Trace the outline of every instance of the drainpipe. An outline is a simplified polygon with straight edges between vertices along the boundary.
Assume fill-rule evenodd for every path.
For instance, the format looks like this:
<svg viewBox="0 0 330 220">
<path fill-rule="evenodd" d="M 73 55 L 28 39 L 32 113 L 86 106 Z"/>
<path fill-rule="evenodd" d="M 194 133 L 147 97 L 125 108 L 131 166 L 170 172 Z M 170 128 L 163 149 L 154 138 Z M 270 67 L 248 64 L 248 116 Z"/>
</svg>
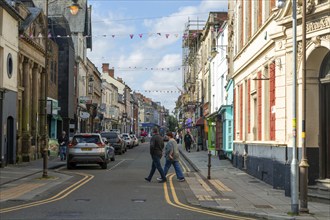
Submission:
<svg viewBox="0 0 330 220">
<path fill-rule="evenodd" d="M 309 213 L 307 197 L 308 191 L 308 167 L 309 167 L 307 159 L 306 150 L 306 0 L 302 0 L 302 60 L 302 115 L 302 131 L 301 135 L 302 145 L 302 157 L 299 165 L 300 169 L 300 211 L 302 212 Z"/>
</svg>

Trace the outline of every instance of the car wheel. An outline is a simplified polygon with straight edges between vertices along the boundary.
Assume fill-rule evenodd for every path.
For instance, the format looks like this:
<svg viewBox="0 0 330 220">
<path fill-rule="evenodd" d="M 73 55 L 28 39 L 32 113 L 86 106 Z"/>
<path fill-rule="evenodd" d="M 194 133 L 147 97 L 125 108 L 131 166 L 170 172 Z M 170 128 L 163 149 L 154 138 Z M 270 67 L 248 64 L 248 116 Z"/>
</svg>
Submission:
<svg viewBox="0 0 330 220">
<path fill-rule="evenodd" d="M 107 162 L 102 163 L 100 164 L 102 169 L 107 169 Z"/>
<path fill-rule="evenodd" d="M 75 168 L 76 165 L 73 163 L 71 163 L 67 162 L 67 169 L 71 169 Z"/>
</svg>

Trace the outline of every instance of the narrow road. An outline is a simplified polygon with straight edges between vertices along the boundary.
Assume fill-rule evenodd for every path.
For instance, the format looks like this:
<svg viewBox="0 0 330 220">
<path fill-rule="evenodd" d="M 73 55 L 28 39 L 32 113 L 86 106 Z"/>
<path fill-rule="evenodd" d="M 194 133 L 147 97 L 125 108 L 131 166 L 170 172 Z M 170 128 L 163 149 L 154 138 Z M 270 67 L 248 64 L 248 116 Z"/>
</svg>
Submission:
<svg viewBox="0 0 330 220">
<path fill-rule="evenodd" d="M 1 220 L 19 219 L 30 220 L 45 219 L 143 219 L 244 219 L 246 218 L 234 216 L 204 209 L 187 204 L 187 198 L 193 195 L 187 182 L 177 182 L 175 177 L 173 168 L 170 169 L 167 183 L 158 183 L 155 179 L 159 176 L 157 170 L 151 183 L 145 181 L 144 179 L 149 173 L 151 162 L 148 143 L 144 143 L 139 146 L 129 150 L 124 155 L 116 155 L 116 162 L 110 162 L 107 170 L 103 170 L 98 166 L 85 165 L 79 166 L 74 170 L 67 171 L 65 167 L 60 171 L 64 173 L 75 172 L 74 177 L 61 186 L 56 188 L 53 193 L 47 191 L 47 195 L 40 195 L 40 197 L 24 203 L 24 208 L 20 203 L 23 201 L 8 201 L 11 205 L 8 212 L 4 212 L 0 214 Z M 182 165 L 186 171 L 192 169 L 183 160 Z"/>
</svg>

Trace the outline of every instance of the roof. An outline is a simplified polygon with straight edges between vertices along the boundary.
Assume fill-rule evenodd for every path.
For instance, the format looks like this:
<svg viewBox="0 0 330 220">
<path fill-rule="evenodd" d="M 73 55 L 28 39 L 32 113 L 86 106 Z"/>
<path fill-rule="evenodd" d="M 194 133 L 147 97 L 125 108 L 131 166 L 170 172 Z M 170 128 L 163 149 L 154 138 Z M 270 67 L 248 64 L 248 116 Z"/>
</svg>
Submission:
<svg viewBox="0 0 330 220">
<path fill-rule="evenodd" d="M 26 19 L 24 19 L 20 26 L 20 30 L 24 31 L 25 30 L 29 27 L 34 20 L 39 16 L 42 11 L 40 8 L 33 7 L 29 7 L 26 9 L 28 9 L 30 13 L 29 16 L 26 17 Z"/>
<path fill-rule="evenodd" d="M 57 0 L 55 1 L 49 1 L 48 6 L 48 15 L 51 16 L 55 16 L 64 15 L 65 17 L 68 21 L 72 33 L 83 33 L 84 36 L 91 36 L 91 30 L 92 32 L 91 25 L 91 8 L 88 8 L 87 4 L 87 0 L 79 0 L 78 3 L 81 8 L 76 16 L 71 14 L 69 9 L 68 8 L 72 3 L 72 1 L 64 0 Z M 45 5 L 46 1 L 44 0 L 34 0 L 36 7 L 45 8 Z M 91 37 L 87 37 L 89 38 L 86 38 L 87 42 L 87 46 L 91 49 L 92 43 L 88 41 L 91 41 Z"/>
<path fill-rule="evenodd" d="M 22 18 L 16 10 L 11 6 L 7 0 L 0 0 L 0 6 L 4 8 L 5 10 L 6 11 L 14 18 L 17 20 L 22 20 Z"/>
</svg>

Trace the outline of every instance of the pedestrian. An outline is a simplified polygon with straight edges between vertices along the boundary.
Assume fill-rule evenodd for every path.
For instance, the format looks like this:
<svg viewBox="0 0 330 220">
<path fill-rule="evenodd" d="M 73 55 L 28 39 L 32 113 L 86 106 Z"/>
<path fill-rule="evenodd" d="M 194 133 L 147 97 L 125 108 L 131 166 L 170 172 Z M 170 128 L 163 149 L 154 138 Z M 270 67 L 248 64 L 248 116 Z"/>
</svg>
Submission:
<svg viewBox="0 0 330 220">
<path fill-rule="evenodd" d="M 187 130 L 187 132 L 184 137 L 184 141 L 186 150 L 188 152 L 190 152 L 191 146 L 192 143 L 194 142 L 192 137 L 189 130 L 188 132 Z"/>
<path fill-rule="evenodd" d="M 184 174 L 183 176 L 182 170 L 180 166 L 179 159 L 179 152 L 178 145 L 176 141 L 173 136 L 173 134 L 172 132 L 168 132 L 166 135 L 168 136 L 169 140 L 166 145 L 165 148 L 165 156 L 166 160 L 164 168 L 164 172 L 165 176 L 166 176 L 169 169 L 170 169 L 171 165 L 174 167 L 178 181 L 182 182 L 185 181 Z"/>
<path fill-rule="evenodd" d="M 67 136 L 65 131 L 62 131 L 62 135 L 59 137 L 58 141 L 59 145 L 59 149 L 60 157 L 61 161 L 66 160 L 66 153 L 67 147 L 69 140 L 68 136 Z"/>
<path fill-rule="evenodd" d="M 150 144 L 150 152 L 152 160 L 152 164 L 150 172 L 148 177 L 145 178 L 146 181 L 150 182 L 156 170 L 157 169 L 161 177 L 159 180 L 160 183 L 166 182 L 166 180 L 167 180 L 162 167 L 160 161 L 162 157 L 164 147 L 164 143 L 163 139 L 160 135 L 157 127 L 155 127 L 151 130 L 153 131 L 153 136 L 151 137 Z"/>
<path fill-rule="evenodd" d="M 178 145 L 180 141 L 180 136 L 178 131 L 176 134 L 176 139 Z"/>
</svg>

